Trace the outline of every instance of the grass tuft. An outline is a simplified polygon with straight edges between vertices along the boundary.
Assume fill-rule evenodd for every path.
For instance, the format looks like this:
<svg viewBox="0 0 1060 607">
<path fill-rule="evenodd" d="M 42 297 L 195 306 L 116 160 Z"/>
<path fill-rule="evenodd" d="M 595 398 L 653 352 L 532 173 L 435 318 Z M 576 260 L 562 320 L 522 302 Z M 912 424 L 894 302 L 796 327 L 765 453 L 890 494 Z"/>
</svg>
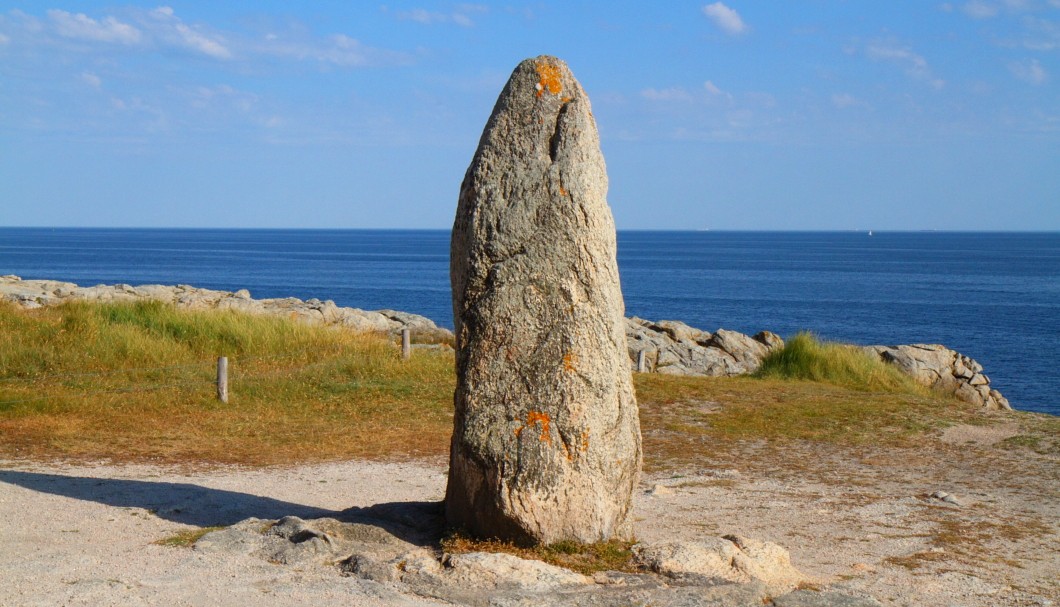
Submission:
<svg viewBox="0 0 1060 607">
<path fill-rule="evenodd" d="M 444 552 L 452 554 L 463 554 L 474 552 L 507 553 L 521 558 L 537 560 L 575 571 L 584 575 L 590 575 L 605 571 L 617 571 L 634 572 L 639 570 L 634 563 L 631 548 L 636 541 L 616 540 L 587 544 L 571 541 L 562 541 L 549 545 L 524 547 L 511 542 L 499 540 L 477 540 L 459 533 L 453 533 L 442 540 L 441 547 Z"/>
<path fill-rule="evenodd" d="M 893 366 L 885 363 L 850 345 L 819 341 L 811 332 L 800 332 L 786 342 L 784 347 L 769 354 L 764 360 L 755 377 L 767 379 L 794 379 L 826 383 L 860 391 L 881 391 L 914 394 L 924 394 L 926 390 L 915 383 L 912 379 Z"/>
<path fill-rule="evenodd" d="M 221 526 L 211 526 L 202 528 L 183 531 L 159 540 L 153 542 L 154 544 L 169 547 L 191 547 L 206 534 L 225 528 Z"/>
</svg>

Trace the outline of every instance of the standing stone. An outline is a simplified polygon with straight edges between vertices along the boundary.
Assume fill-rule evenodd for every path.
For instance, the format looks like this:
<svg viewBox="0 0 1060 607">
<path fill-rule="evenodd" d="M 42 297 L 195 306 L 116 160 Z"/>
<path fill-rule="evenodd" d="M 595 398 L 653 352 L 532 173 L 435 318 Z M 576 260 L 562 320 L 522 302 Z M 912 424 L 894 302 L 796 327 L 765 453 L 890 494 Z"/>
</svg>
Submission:
<svg viewBox="0 0 1060 607">
<path fill-rule="evenodd" d="M 446 510 L 448 522 L 477 536 L 547 544 L 562 540 L 592 542 L 631 536 L 630 508 L 641 465 L 639 420 L 628 361 L 623 304 L 616 261 L 615 227 L 606 200 L 607 176 L 589 100 L 565 63 L 551 56 L 522 61 L 499 96 L 462 184 L 451 244 L 451 276 L 457 346 L 457 381 Z"/>
</svg>

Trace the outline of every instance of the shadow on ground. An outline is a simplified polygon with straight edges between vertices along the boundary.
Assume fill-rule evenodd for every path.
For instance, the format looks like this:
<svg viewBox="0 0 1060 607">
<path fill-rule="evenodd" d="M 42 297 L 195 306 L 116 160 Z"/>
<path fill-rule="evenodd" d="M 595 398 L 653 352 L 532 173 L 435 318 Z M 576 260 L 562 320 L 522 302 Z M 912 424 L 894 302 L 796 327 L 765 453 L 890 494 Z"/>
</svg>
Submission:
<svg viewBox="0 0 1060 607">
<path fill-rule="evenodd" d="M 18 486 L 31 490 L 123 508 L 142 508 L 165 520 L 202 527 L 225 526 L 250 518 L 277 519 L 291 515 L 306 519 L 329 517 L 343 521 L 376 525 L 403 539 L 417 543 L 428 542 L 441 535 L 444 524 L 440 502 L 393 502 L 339 511 L 320 508 L 244 493 L 210 488 L 192 484 L 74 476 L 18 471 L 0 470 L 0 482 Z"/>
</svg>

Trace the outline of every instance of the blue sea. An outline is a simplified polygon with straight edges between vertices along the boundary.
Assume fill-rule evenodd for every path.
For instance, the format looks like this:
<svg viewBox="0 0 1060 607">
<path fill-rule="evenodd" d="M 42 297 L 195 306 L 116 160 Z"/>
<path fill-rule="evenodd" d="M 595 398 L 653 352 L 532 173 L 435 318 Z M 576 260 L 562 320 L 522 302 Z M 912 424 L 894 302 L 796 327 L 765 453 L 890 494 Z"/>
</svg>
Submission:
<svg viewBox="0 0 1060 607">
<path fill-rule="evenodd" d="M 765 329 L 787 336 L 807 329 L 827 339 L 860 344 L 940 343 L 979 360 L 995 386 L 1018 408 L 1060 415 L 1060 233 L 842 232 L 628 232 L 618 232 L 618 258 L 627 313 L 649 319 L 676 319 L 711 332 L 719 327 L 750 333 Z M 370 309 L 398 309 L 428 316 L 443 326 L 452 326 L 448 272 L 448 231 L 0 228 L 0 274 L 68 281 L 80 284 L 185 284 L 223 290 L 249 289 L 255 298 L 284 297 L 331 299 L 340 305 Z"/>
</svg>

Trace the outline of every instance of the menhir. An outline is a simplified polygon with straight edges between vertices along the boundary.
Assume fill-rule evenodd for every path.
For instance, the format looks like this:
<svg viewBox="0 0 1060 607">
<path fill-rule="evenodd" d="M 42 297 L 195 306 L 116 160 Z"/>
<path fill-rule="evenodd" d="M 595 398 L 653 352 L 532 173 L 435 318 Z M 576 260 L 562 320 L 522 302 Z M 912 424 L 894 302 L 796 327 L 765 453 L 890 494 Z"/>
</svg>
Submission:
<svg viewBox="0 0 1060 607">
<path fill-rule="evenodd" d="M 630 509 L 641 463 L 639 420 L 627 355 L 623 304 L 616 261 L 615 227 L 606 199 L 607 175 L 588 98 L 563 61 L 543 56 L 521 62 L 499 96 L 462 185 L 451 241 L 451 276 L 457 349 L 457 381 L 446 512 L 449 523 L 476 536 L 546 544 L 564 540 L 591 542 L 631 536 Z"/>
</svg>

